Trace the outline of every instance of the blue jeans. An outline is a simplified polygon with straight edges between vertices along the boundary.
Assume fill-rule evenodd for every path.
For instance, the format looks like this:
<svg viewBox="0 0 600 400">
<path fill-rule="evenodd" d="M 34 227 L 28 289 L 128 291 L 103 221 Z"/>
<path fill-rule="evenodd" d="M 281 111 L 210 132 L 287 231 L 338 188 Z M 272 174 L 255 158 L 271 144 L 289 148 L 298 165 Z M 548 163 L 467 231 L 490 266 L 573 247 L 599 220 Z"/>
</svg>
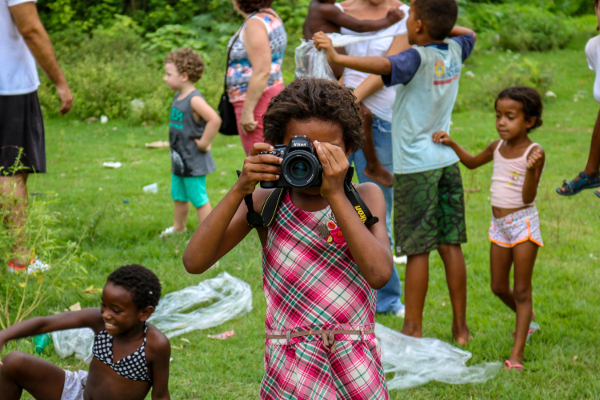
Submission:
<svg viewBox="0 0 600 400">
<path fill-rule="evenodd" d="M 384 167 L 393 174 L 393 162 L 391 132 L 391 123 L 373 115 L 373 137 L 377 156 Z M 383 288 L 377 291 L 377 303 L 376 310 L 378 313 L 397 312 L 405 306 L 400 302 L 401 290 L 401 285 L 398 273 L 394 265 L 391 279 Z M 362 149 L 350 155 L 349 159 L 350 165 L 354 161 L 355 171 L 360 183 L 368 182 L 372 182 L 378 185 L 383 192 L 386 205 L 386 227 L 392 248 L 394 244 L 391 226 L 391 215 L 393 208 L 393 188 L 384 186 L 366 177 L 364 171 L 366 164 L 366 159 Z"/>
</svg>

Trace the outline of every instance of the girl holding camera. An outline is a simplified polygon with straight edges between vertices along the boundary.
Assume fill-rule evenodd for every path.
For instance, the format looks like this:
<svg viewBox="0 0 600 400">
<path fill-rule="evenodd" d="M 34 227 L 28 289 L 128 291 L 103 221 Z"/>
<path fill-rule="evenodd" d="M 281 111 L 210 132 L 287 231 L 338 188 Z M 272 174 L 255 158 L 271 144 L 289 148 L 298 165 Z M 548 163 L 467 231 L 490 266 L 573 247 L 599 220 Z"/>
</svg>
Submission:
<svg viewBox="0 0 600 400">
<path fill-rule="evenodd" d="M 247 208 L 243 201 L 246 195 L 252 194 L 255 211 L 260 212 L 270 190 L 254 188 L 259 181 L 279 181 L 282 158 L 260 152 L 273 151 L 275 144 L 288 144 L 296 135 L 306 135 L 313 143 L 323 170 L 321 187 L 291 188 L 282 192 L 281 201 L 269 227 L 256 228 L 262 244 L 264 287 L 267 306 L 266 314 L 265 373 L 261 387 L 261 399 L 293 398 L 298 399 L 333 398 L 389 399 L 374 328 L 376 290 L 384 286 L 391 276 L 393 264 L 388 236 L 383 223 L 366 226 L 346 196 L 344 186 L 350 152 L 360 149 L 364 140 L 361 120 L 354 95 L 336 82 L 318 79 L 295 80 L 272 100 L 264 117 L 264 136 L 267 143 L 256 143 L 246 159 L 239 180 L 194 233 L 182 258 L 187 271 L 196 274 L 203 273 L 240 242 L 252 229 L 246 221 Z M 365 183 L 355 188 L 375 217 L 385 218 L 385 203 L 382 192 L 375 184 Z"/>
</svg>

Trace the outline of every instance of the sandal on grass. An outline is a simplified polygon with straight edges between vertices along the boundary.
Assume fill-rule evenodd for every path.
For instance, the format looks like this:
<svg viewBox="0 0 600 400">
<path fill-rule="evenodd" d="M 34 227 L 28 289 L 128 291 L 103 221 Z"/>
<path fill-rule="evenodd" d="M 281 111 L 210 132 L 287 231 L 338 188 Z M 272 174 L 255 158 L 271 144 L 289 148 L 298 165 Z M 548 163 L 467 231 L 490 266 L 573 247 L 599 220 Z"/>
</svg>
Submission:
<svg viewBox="0 0 600 400">
<path fill-rule="evenodd" d="M 575 182 L 576 181 L 563 181 L 563 187 L 565 188 L 565 192 L 561 191 L 561 188 L 557 188 L 556 191 L 559 195 L 568 196 L 574 195 L 585 189 L 600 187 L 600 174 L 595 177 L 591 177 L 582 171 L 579 174 L 580 180 Z"/>
<path fill-rule="evenodd" d="M 505 360 L 504 364 L 508 369 L 509 371 L 514 368 L 516 371 L 521 372 L 523 371 L 523 365 L 519 364 L 511 364 L 509 360 Z"/>
</svg>

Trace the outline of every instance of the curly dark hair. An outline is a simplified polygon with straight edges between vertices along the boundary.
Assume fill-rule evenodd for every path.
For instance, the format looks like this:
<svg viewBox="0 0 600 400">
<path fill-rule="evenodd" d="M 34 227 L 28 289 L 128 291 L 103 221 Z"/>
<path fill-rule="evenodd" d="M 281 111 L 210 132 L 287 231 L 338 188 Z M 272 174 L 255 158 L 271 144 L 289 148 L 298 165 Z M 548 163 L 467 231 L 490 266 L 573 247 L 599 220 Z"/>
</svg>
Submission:
<svg viewBox="0 0 600 400">
<path fill-rule="evenodd" d="M 274 0 L 234 0 L 236 3 L 239 9 L 246 13 L 252 13 L 261 9 L 270 8 Z"/>
<path fill-rule="evenodd" d="M 526 120 L 530 120 L 531 118 L 535 118 L 535 123 L 533 127 L 527 130 L 529 131 L 533 129 L 540 127 L 543 123 L 542 117 L 543 105 L 541 97 L 537 91 L 531 87 L 521 86 L 514 86 L 516 87 L 511 87 L 504 90 L 499 94 L 495 102 L 496 107 L 498 100 L 507 98 L 521 103 Z"/>
<path fill-rule="evenodd" d="M 422 21 L 425 26 L 430 37 L 434 40 L 442 40 L 447 37 L 457 21 L 458 13 L 458 6 L 455 0 L 415 0 L 411 10 L 414 14 L 414 18 Z"/>
<path fill-rule="evenodd" d="M 187 73 L 189 80 L 193 83 L 197 82 L 201 78 L 205 68 L 203 60 L 198 53 L 189 47 L 185 47 L 172 52 L 167 55 L 164 60 L 164 64 L 171 63 L 175 65 L 179 74 Z"/>
<path fill-rule="evenodd" d="M 149 269 L 138 264 L 132 264 L 119 267 L 108 276 L 107 281 L 113 284 L 124 288 L 131 293 L 133 302 L 140 310 L 150 306 L 157 307 L 161 294 L 161 285 L 157 276 Z"/>
<path fill-rule="evenodd" d="M 346 148 L 355 151 L 362 148 L 365 138 L 358 106 L 354 94 L 336 81 L 312 78 L 302 78 L 295 80 L 272 99 L 263 118 L 264 131 L 263 133 L 265 141 L 273 145 L 283 143 L 288 123 L 292 120 L 303 120 L 316 119 L 339 124 L 343 131 L 343 138 Z"/>
</svg>

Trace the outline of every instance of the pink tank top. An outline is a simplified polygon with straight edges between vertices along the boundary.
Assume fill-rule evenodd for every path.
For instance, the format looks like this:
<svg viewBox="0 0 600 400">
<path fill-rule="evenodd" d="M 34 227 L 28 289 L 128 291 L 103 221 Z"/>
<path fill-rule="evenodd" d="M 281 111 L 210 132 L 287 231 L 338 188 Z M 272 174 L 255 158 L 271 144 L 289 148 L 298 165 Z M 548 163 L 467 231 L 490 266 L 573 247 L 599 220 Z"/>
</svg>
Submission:
<svg viewBox="0 0 600 400">
<path fill-rule="evenodd" d="M 518 208 L 535 205 L 535 198 L 532 203 L 524 204 L 522 194 L 526 171 L 527 157 L 532 148 L 538 144 L 533 142 L 526 150 L 522 156 L 514 159 L 509 159 L 505 158 L 500 154 L 499 150 L 504 140 L 500 140 L 499 144 L 494 151 L 493 160 L 494 158 L 491 192 L 491 205 L 497 207 L 509 209 Z"/>
</svg>

